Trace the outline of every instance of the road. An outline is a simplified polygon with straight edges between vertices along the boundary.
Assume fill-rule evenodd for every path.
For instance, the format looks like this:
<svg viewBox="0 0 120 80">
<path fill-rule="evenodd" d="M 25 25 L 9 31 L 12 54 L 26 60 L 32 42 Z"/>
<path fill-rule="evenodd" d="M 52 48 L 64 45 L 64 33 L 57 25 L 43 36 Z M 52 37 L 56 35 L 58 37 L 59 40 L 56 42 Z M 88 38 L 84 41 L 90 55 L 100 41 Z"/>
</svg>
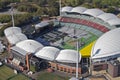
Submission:
<svg viewBox="0 0 120 80">
<path fill-rule="evenodd" d="M 5 9 L 4 11 L 0 11 L 0 15 L 3 14 L 10 14 L 11 12 L 11 10 L 9 9 Z M 15 15 L 16 14 L 24 14 L 26 12 L 20 12 L 15 9 L 13 9 Z"/>
</svg>

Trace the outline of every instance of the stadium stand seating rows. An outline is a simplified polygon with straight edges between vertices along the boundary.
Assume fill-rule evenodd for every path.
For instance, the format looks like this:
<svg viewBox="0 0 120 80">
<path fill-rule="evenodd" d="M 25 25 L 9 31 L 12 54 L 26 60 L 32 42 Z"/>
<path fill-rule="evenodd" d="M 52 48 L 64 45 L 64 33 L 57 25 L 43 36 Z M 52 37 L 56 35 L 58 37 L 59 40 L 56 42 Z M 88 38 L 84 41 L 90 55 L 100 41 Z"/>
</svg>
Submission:
<svg viewBox="0 0 120 80">
<path fill-rule="evenodd" d="M 81 30 L 89 32 L 99 37 L 100 36 L 104 33 L 99 30 L 95 29 L 94 28 L 83 25 L 78 24 L 74 23 L 67 23 L 63 22 L 59 24 L 62 26 L 62 27 L 57 30 L 60 31 L 64 33 L 68 33 L 65 31 L 69 31 L 72 27 L 73 28 L 77 30 Z"/>
<path fill-rule="evenodd" d="M 80 24 L 84 25 L 89 26 L 95 29 L 100 30 L 100 31 L 105 33 L 106 32 L 110 30 L 104 26 L 101 25 L 87 20 L 81 19 L 72 18 L 64 17 L 63 17 L 59 20 L 62 22 L 73 23 Z"/>
<path fill-rule="evenodd" d="M 90 16 L 77 14 L 62 14 L 62 17 L 67 17 L 74 18 L 87 20 L 93 22 L 104 26 L 108 28 L 109 29 L 115 29 L 117 27 L 113 26 L 109 25 L 109 24 L 102 20 L 101 19 Z"/>
</svg>

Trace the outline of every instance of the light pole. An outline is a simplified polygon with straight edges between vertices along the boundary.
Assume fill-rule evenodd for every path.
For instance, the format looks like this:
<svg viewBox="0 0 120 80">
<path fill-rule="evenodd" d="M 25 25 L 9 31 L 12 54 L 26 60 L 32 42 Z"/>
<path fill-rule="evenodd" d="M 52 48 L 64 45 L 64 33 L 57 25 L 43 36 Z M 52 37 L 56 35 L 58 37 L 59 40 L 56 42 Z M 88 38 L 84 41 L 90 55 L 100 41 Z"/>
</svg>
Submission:
<svg viewBox="0 0 120 80">
<path fill-rule="evenodd" d="M 61 17 L 61 0 L 59 0 L 59 13 Z"/>
<path fill-rule="evenodd" d="M 75 27 L 73 33 L 74 31 L 74 35 L 73 38 L 76 38 L 77 42 L 76 46 L 77 48 L 76 61 L 76 80 L 78 80 L 78 74 L 79 62 L 79 39 L 75 36 L 76 32 L 76 31 Z"/>
<path fill-rule="evenodd" d="M 89 75 L 92 75 L 92 60 L 90 56 L 90 64 L 89 68 L 90 66 L 89 71 Z"/>
<path fill-rule="evenodd" d="M 79 62 L 79 40 L 77 38 L 77 48 L 76 61 L 76 80 L 78 80 L 78 74 Z"/>
<path fill-rule="evenodd" d="M 11 10 L 12 22 L 14 28 L 15 26 L 14 20 L 13 13 L 14 15 L 13 11 L 13 7 L 11 7 Z"/>
<path fill-rule="evenodd" d="M 79 39 L 75 36 L 76 32 L 76 29 L 74 27 L 74 34 L 73 39 L 74 37 L 77 41 L 76 48 L 77 46 L 77 48 L 76 61 L 76 77 L 75 78 L 73 77 L 69 80 L 79 80 L 78 76 L 79 78 L 78 74 L 79 64 Z"/>
</svg>

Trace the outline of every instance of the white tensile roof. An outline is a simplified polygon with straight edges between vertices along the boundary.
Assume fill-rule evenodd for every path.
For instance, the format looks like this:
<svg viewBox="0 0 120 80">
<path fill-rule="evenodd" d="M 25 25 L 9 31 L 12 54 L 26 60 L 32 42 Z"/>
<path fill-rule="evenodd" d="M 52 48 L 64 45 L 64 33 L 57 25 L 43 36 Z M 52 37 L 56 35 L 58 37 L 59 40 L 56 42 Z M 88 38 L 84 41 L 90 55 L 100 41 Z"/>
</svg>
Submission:
<svg viewBox="0 0 120 80">
<path fill-rule="evenodd" d="M 7 36 L 15 34 L 23 32 L 21 30 L 21 28 L 17 27 L 9 27 L 4 30 L 4 34 Z"/>
<path fill-rule="evenodd" d="M 111 13 L 105 13 L 103 14 L 102 14 L 98 16 L 96 16 L 104 21 L 107 21 L 108 20 L 117 18 L 117 16 Z"/>
<path fill-rule="evenodd" d="M 10 48 L 12 49 L 10 50 L 13 50 L 25 56 L 27 53 L 28 52 L 16 46 L 14 46 Z M 29 52 L 28 54 L 30 54 Z"/>
<path fill-rule="evenodd" d="M 90 15 L 96 17 L 99 15 L 103 14 L 104 12 L 102 10 L 98 9 L 88 9 L 84 12 L 82 13 L 85 14 Z"/>
<path fill-rule="evenodd" d="M 48 21 L 43 21 L 35 25 L 35 29 L 38 29 L 46 26 L 49 25 Z"/>
<path fill-rule="evenodd" d="M 21 41 L 29 39 L 26 37 L 27 36 L 21 33 L 17 33 L 19 34 L 15 34 L 7 36 L 6 37 L 10 44 L 13 45 Z"/>
<path fill-rule="evenodd" d="M 115 28 L 117 29 L 114 29 L 108 32 L 103 35 L 98 39 L 93 47 L 92 51 L 91 52 L 91 58 L 93 59 L 97 59 L 111 56 L 118 55 L 119 54 L 120 56 L 120 35 L 119 37 L 120 33 L 120 28 Z"/>
<path fill-rule="evenodd" d="M 107 21 L 111 26 L 120 25 L 120 19 L 118 18 L 114 18 L 116 19 L 111 19 Z"/>
<path fill-rule="evenodd" d="M 72 9 L 72 7 L 68 6 L 64 7 L 61 9 L 61 12 L 70 12 Z"/>
<path fill-rule="evenodd" d="M 78 53 L 79 57 L 79 63 L 81 59 L 81 54 L 80 56 L 78 52 L 74 50 L 67 49 L 65 50 L 61 50 L 59 54 L 56 59 L 58 62 L 72 63 L 76 63 L 76 58 L 77 58 L 76 56 Z"/>
<path fill-rule="evenodd" d="M 60 50 L 57 48 L 49 46 L 47 46 L 38 51 L 35 55 L 40 58 L 41 58 L 52 61 L 55 60 L 55 59 L 59 53 Z"/>
<path fill-rule="evenodd" d="M 38 42 L 34 40 L 32 40 L 28 39 L 30 40 L 25 40 L 20 42 L 16 44 L 16 46 L 30 53 L 34 53 L 40 49 L 44 48 L 43 47 L 43 45 Z"/>
<path fill-rule="evenodd" d="M 70 11 L 73 12 L 80 13 L 81 14 L 88 9 L 84 7 L 75 7 Z"/>
<path fill-rule="evenodd" d="M 105 13 L 105 12 L 101 10 L 96 8 L 91 9 L 83 8 L 85 7 L 81 7 L 77 6 L 79 7 L 73 7 L 75 8 L 68 6 L 64 7 L 63 7 L 61 11 L 62 12 L 74 12 L 82 14 L 90 15 L 96 18 L 99 18 L 106 22 L 112 26 L 120 25 L 120 19 L 115 15 L 111 13 Z"/>
</svg>

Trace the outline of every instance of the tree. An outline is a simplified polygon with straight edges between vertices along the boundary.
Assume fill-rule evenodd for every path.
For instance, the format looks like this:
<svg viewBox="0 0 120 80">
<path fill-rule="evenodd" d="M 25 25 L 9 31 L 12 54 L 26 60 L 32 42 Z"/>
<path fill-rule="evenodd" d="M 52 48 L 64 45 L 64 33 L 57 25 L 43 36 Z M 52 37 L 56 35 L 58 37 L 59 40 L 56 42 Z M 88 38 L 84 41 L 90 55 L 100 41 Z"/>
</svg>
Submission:
<svg viewBox="0 0 120 80">
<path fill-rule="evenodd" d="M 40 7 L 35 14 L 37 16 L 45 15 L 44 14 L 44 9 L 41 7 Z"/>
<path fill-rule="evenodd" d="M 109 7 L 108 9 L 107 7 L 107 12 L 110 13 L 114 13 L 116 11 L 115 8 L 111 7 Z"/>
<path fill-rule="evenodd" d="M 47 0 L 39 0 L 38 2 L 40 6 L 46 5 L 47 4 Z"/>
<path fill-rule="evenodd" d="M 17 9 L 19 10 L 17 11 L 28 12 L 32 12 L 30 13 L 36 12 L 38 8 L 31 4 L 27 5 L 29 4 L 22 4 L 24 5 L 19 5 Z"/>
<path fill-rule="evenodd" d="M 51 16 L 57 16 L 59 12 L 57 8 L 53 7 L 50 7 L 48 10 L 48 15 Z"/>
<path fill-rule="evenodd" d="M 0 22 L 2 23 L 6 23 L 11 21 L 11 16 L 9 15 L 0 15 Z"/>
<path fill-rule="evenodd" d="M 101 2 L 101 0 L 93 0 L 93 7 L 101 8 L 102 7 Z"/>
</svg>

